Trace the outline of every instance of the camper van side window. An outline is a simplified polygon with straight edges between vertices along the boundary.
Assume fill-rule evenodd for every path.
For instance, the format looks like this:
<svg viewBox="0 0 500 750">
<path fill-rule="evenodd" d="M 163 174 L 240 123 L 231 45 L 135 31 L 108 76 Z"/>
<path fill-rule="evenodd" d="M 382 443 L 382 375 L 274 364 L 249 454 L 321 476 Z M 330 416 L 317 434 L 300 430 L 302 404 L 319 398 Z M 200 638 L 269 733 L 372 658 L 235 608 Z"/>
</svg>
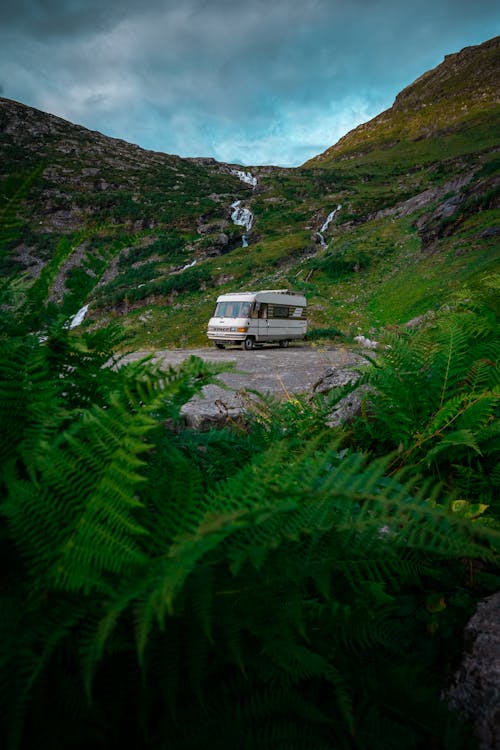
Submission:
<svg viewBox="0 0 500 750">
<path fill-rule="evenodd" d="M 288 318 L 288 314 L 289 310 L 288 306 L 278 305 L 269 305 L 269 317 L 271 318 L 279 319 Z"/>
<path fill-rule="evenodd" d="M 260 303 L 260 307 L 258 313 L 258 317 L 262 319 L 266 319 L 268 317 L 267 312 L 267 304 L 263 303 Z"/>
</svg>

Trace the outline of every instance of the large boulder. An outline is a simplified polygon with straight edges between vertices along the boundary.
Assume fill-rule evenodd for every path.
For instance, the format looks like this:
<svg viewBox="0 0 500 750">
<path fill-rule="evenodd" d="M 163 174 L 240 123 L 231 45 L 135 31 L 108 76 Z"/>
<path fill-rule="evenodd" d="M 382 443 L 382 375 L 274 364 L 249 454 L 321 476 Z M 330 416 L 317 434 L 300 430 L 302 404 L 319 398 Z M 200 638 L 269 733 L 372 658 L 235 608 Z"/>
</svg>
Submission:
<svg viewBox="0 0 500 750">
<path fill-rule="evenodd" d="M 354 370 L 335 367 L 327 367 L 319 380 L 313 385 L 313 393 L 318 393 L 325 394 L 331 391 L 332 389 L 344 386 L 348 384 L 353 384 L 358 381 L 360 377 L 360 373 Z"/>
<path fill-rule="evenodd" d="M 349 393 L 338 401 L 333 407 L 326 421 L 327 426 L 333 428 L 348 423 L 352 422 L 354 418 L 361 415 L 369 393 L 373 392 L 373 388 L 366 383 L 355 388 Z M 335 367 L 328 367 L 325 371 L 322 376 L 315 384 L 313 388 L 313 395 L 318 394 L 326 395 L 336 388 L 341 388 L 350 384 L 355 385 L 361 377 L 361 372 L 357 369 L 350 369 Z"/>
<path fill-rule="evenodd" d="M 476 612 L 465 628 L 464 637 L 466 650 L 461 664 L 455 675 L 453 683 L 444 696 L 451 708 L 456 709 L 465 719 L 473 724 L 478 743 L 478 750 L 498 750 L 500 746 L 500 591 L 480 602 Z"/>
<path fill-rule="evenodd" d="M 222 428 L 229 424 L 240 423 L 244 422 L 244 415 L 248 408 L 249 399 L 244 390 L 239 392 L 223 388 L 216 385 L 208 385 L 203 388 L 202 394 L 194 397 L 181 408 L 181 415 L 184 423 L 187 427 L 200 431 L 205 431 L 215 428 Z"/>
<path fill-rule="evenodd" d="M 373 387 L 368 384 L 364 384 L 359 386 L 346 396 L 339 400 L 335 405 L 326 421 L 327 426 L 333 428 L 341 425 L 350 423 L 357 417 L 362 415 L 364 407 L 369 401 L 369 394 L 374 392 Z"/>
</svg>

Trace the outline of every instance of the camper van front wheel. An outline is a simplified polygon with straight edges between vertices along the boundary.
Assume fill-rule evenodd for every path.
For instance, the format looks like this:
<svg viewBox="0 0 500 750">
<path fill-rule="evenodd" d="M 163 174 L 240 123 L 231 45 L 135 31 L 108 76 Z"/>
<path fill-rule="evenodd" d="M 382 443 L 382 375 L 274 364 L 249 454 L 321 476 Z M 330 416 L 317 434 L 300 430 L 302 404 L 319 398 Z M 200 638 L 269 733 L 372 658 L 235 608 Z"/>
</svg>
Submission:
<svg viewBox="0 0 500 750">
<path fill-rule="evenodd" d="M 243 343 L 243 347 L 245 350 L 249 350 L 253 349 L 254 345 L 254 340 L 252 337 L 248 337 L 244 339 Z"/>
<path fill-rule="evenodd" d="M 225 349 L 225 345 L 220 343 L 217 343 L 216 341 L 215 346 L 219 349 Z"/>
</svg>

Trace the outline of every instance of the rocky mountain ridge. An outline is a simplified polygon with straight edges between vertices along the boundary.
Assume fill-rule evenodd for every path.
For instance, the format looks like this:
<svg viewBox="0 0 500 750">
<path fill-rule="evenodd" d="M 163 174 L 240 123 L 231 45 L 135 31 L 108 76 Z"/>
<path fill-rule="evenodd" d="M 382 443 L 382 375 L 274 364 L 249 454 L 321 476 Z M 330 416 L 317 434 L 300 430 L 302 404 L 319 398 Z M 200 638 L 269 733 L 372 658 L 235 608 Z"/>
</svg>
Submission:
<svg viewBox="0 0 500 750">
<path fill-rule="evenodd" d="M 183 191 L 189 187 L 189 180 L 198 180 L 199 195 L 204 195 L 207 171 L 192 160 L 185 160 L 180 157 L 159 152 L 145 150 L 136 145 L 70 123 L 58 117 L 10 100 L 0 98 L 0 128 L 2 151 L 9 170 L 26 172 L 29 168 L 43 165 L 44 192 L 35 196 L 43 201 L 37 207 L 44 212 L 43 222 L 45 231 L 78 229 L 93 212 L 91 203 L 84 200 L 86 194 L 108 193 L 110 206 L 119 191 L 128 191 L 132 201 L 143 205 L 143 212 L 147 213 L 146 197 L 140 194 L 144 187 L 143 176 L 162 173 L 164 185 L 170 191 Z M 56 206 L 65 199 L 72 202 L 65 214 L 58 214 Z M 229 185 L 233 192 L 238 180 L 235 178 L 223 184 L 224 190 Z M 95 213 L 102 211 L 102 206 L 96 204 Z"/>
</svg>

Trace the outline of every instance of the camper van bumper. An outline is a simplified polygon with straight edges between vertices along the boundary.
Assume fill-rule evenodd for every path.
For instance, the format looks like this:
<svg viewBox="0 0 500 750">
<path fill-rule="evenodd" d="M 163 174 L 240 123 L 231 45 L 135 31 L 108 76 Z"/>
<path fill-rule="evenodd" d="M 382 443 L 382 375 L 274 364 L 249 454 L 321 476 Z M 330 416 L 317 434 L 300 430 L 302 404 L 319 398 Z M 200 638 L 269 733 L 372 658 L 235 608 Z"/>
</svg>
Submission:
<svg viewBox="0 0 500 750">
<path fill-rule="evenodd" d="M 216 344 L 221 344 L 225 345 L 230 344 L 239 344 L 245 339 L 247 334 L 246 331 L 241 333 L 228 331 L 226 332 L 216 331 L 218 332 L 207 330 L 207 337 Z"/>
</svg>

